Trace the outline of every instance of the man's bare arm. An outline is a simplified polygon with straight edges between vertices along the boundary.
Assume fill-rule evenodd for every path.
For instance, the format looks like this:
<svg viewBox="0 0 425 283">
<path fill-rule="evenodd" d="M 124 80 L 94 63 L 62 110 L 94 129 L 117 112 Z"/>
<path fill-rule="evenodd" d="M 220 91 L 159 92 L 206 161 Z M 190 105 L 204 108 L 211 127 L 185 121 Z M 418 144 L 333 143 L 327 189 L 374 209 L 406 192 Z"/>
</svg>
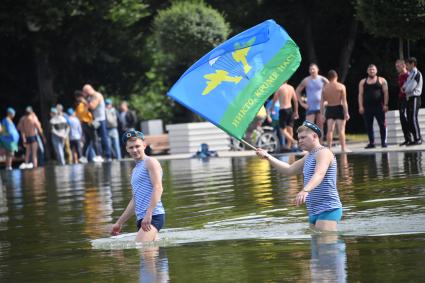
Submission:
<svg viewBox="0 0 425 283">
<path fill-rule="evenodd" d="M 322 92 L 320 104 L 320 114 L 321 112 L 323 116 L 324 114 L 322 113 L 326 113 L 324 111 L 324 107 L 326 99 L 326 86 L 324 86 Z"/>
<path fill-rule="evenodd" d="M 88 108 L 92 110 L 96 108 L 100 102 L 101 101 L 100 94 L 96 93 L 93 99 L 88 102 Z"/>
<path fill-rule="evenodd" d="M 344 112 L 344 116 L 346 120 L 349 120 L 348 103 L 347 102 L 346 92 L 346 89 L 344 85 L 342 85 L 341 96 L 341 100 Z"/>
<path fill-rule="evenodd" d="M 298 109 L 299 105 L 297 96 L 295 90 L 293 90 L 292 100 L 293 102 L 294 108 L 293 115 L 294 119 L 298 119 L 299 118 Z"/>
<path fill-rule="evenodd" d="M 364 87 L 365 79 L 362 79 L 359 84 L 358 102 L 359 109 L 359 113 L 362 114 L 364 113 L 364 107 L 363 103 L 364 97 Z"/>
<path fill-rule="evenodd" d="M 387 81 L 383 78 L 381 78 L 382 80 L 382 87 L 384 95 L 384 110 L 385 112 L 388 111 L 389 94 Z"/>
<path fill-rule="evenodd" d="M 308 107 L 308 105 L 302 101 L 302 99 L 301 95 L 303 90 L 305 89 L 308 78 L 308 76 L 306 79 L 305 77 L 297 87 L 295 91 L 300 105 L 304 108 L 307 109 Z"/>
<path fill-rule="evenodd" d="M 265 150 L 258 148 L 256 152 L 259 157 L 265 159 L 267 159 L 273 167 L 277 169 L 279 173 L 289 176 L 298 174 L 302 172 L 305 156 L 291 164 L 289 164 L 278 159 L 267 153 Z"/>
</svg>

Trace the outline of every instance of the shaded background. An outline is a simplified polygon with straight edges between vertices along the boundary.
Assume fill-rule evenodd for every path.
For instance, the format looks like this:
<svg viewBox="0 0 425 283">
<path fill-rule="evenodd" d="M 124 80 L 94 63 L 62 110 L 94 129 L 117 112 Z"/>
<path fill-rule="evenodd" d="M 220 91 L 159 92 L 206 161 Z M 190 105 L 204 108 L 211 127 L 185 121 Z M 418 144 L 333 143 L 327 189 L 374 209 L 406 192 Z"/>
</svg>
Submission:
<svg viewBox="0 0 425 283">
<path fill-rule="evenodd" d="M 174 60 L 172 65 L 163 63 L 177 54 L 202 54 L 205 50 L 196 47 L 161 45 L 162 31 L 154 23 L 159 14 L 182 1 L 162 1 L 110 0 L 99 2 L 92 0 L 58 2 L 51 0 L 18 1 L 6 0 L 0 4 L 0 109 L 1 117 L 8 106 L 15 107 L 19 118 L 27 105 L 32 105 L 46 126 L 50 106 L 59 102 L 68 107 L 74 106 L 73 92 L 89 82 L 110 98 L 129 99 L 141 119 L 163 119 L 165 123 L 188 122 L 197 118 L 166 98 L 166 92 L 183 72 L 197 58 L 186 58 L 182 61 Z M 303 60 L 301 66 L 289 82 L 295 86 L 308 74 L 308 66 L 312 61 L 318 64 L 324 76 L 329 69 L 336 69 L 347 86 L 351 120 L 347 123 L 348 132 L 364 132 L 363 123 L 357 111 L 357 83 L 366 76 L 367 65 L 373 63 L 377 65 L 379 74 L 388 80 L 390 87 L 390 109 L 397 109 L 397 91 L 394 61 L 401 56 L 416 56 L 420 70 L 425 59 L 425 40 L 420 37 L 424 35 L 425 10 L 423 1 L 392 0 L 388 1 L 350 1 L 312 0 L 294 1 L 248 0 L 243 2 L 232 0 L 212 0 L 208 1 L 188 1 L 193 4 L 218 11 L 219 15 L 210 16 L 219 22 L 223 20 L 229 28 L 228 32 L 223 32 L 222 37 L 227 38 L 267 19 L 273 19 L 283 26 L 300 47 Z M 175 26 L 165 36 L 179 35 L 179 27 Z M 214 24 L 204 28 L 214 31 Z"/>
</svg>

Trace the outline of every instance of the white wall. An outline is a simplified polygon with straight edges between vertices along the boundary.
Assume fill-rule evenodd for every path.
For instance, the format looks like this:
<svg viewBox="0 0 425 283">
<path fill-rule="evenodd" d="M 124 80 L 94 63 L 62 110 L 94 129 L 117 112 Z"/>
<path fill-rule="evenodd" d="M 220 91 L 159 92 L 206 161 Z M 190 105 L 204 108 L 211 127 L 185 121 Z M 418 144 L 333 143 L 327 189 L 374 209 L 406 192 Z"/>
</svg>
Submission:
<svg viewBox="0 0 425 283">
<path fill-rule="evenodd" d="M 201 122 L 197 123 L 190 123 L 166 125 L 169 137 L 170 151 L 171 154 L 186 153 L 195 153 L 199 148 L 200 144 L 205 143 L 209 144 L 209 149 L 218 151 L 221 150 L 229 150 L 229 136 L 223 131 L 214 125 L 208 122 Z"/>
<path fill-rule="evenodd" d="M 387 133 L 387 144 L 398 144 L 404 142 L 404 137 L 401 126 L 399 116 L 399 110 L 393 110 L 386 113 Z M 418 115 L 419 126 L 420 126 L 422 137 L 425 133 L 425 109 L 420 109 Z M 380 137 L 379 126 L 374 118 L 374 126 L 375 144 L 380 144 Z"/>
</svg>

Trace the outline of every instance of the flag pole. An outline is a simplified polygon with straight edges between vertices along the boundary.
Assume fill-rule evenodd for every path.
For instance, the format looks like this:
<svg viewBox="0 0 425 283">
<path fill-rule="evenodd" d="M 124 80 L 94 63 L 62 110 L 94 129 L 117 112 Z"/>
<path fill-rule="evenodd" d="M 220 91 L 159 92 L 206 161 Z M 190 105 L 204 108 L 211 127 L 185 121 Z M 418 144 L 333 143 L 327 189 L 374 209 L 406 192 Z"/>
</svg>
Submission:
<svg viewBox="0 0 425 283">
<path fill-rule="evenodd" d="M 243 139 L 240 139 L 240 141 L 250 148 L 254 150 L 256 150 L 258 149 Z"/>
</svg>

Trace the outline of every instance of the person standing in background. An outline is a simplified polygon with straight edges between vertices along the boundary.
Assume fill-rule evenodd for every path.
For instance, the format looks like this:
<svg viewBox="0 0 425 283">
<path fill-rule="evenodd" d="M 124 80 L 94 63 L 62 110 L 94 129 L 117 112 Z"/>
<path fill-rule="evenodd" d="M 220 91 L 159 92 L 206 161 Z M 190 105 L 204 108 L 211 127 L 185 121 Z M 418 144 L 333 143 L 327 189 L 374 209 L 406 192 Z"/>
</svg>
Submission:
<svg viewBox="0 0 425 283">
<path fill-rule="evenodd" d="M 14 153 L 18 150 L 19 134 L 13 122 L 13 118 L 15 117 L 15 110 L 9 107 L 7 110 L 7 116 L 1 121 L 0 128 L 0 151 L 2 148 L 5 153 L 6 158 L 5 162 L 6 170 L 12 170 L 12 164 Z"/>
<path fill-rule="evenodd" d="M 74 109 L 70 108 L 67 110 L 68 114 L 68 123 L 70 128 L 69 137 L 70 143 L 70 147 L 72 152 L 73 160 L 72 160 L 74 164 L 76 164 L 80 162 L 83 164 L 84 160 L 80 160 L 82 156 L 81 147 L 82 129 L 81 124 L 79 120 L 75 115 Z"/>
<path fill-rule="evenodd" d="M 309 67 L 309 76 L 303 79 L 296 89 L 296 92 L 299 103 L 306 111 L 306 120 L 317 124 L 323 133 L 323 120 L 322 115 L 320 112 L 320 103 L 322 94 L 323 86 L 329 82 L 325 77 L 319 75 L 319 69 L 317 64 L 312 63 Z M 305 89 L 307 99 L 307 103 L 303 102 L 301 95 Z"/>
<path fill-rule="evenodd" d="M 75 115 L 80 121 L 83 132 L 84 141 L 82 151 L 82 157 L 80 158 L 80 162 L 85 163 L 89 160 L 91 161 L 91 156 L 94 155 L 93 161 L 97 161 L 94 159 L 97 158 L 96 154 L 98 154 L 95 140 L 96 138 L 95 130 L 93 126 L 93 118 L 92 114 L 89 110 L 87 101 L 83 92 L 77 90 L 74 93 L 76 99 L 77 105 L 75 111 Z M 95 152 L 92 154 L 88 153 L 90 152 Z M 99 155 L 99 159 L 101 158 Z"/>
<path fill-rule="evenodd" d="M 104 156 L 109 160 L 111 159 L 111 153 L 109 145 L 106 124 L 105 103 L 104 98 L 102 94 L 94 90 L 92 86 L 88 84 L 83 86 L 83 93 L 87 95 L 88 108 L 91 112 L 93 116 L 93 125 L 97 132 L 101 140 L 102 148 Z"/>
<path fill-rule="evenodd" d="M 388 110 L 388 102 L 389 98 L 387 81 L 384 78 L 377 75 L 378 70 L 374 64 L 370 64 L 367 69 L 367 77 L 361 80 L 359 84 L 358 105 L 359 103 L 359 114 L 363 115 L 365 125 L 368 135 L 369 142 L 365 149 L 375 148 L 374 132 L 373 127 L 373 123 L 374 117 L 377 121 L 379 126 L 381 139 L 381 144 L 382 148 L 387 148 L 387 132 L 385 114 Z"/>
<path fill-rule="evenodd" d="M 299 118 L 298 113 L 298 101 L 296 93 L 293 87 L 286 82 L 279 87 L 279 88 L 275 93 L 273 97 L 273 103 L 279 102 L 279 126 L 282 134 L 285 139 L 287 148 L 289 150 L 298 150 L 297 141 L 293 137 L 293 132 L 294 120 Z M 273 110 L 274 106 L 272 105 L 269 110 Z"/>
<path fill-rule="evenodd" d="M 123 133 L 127 131 L 134 130 L 136 130 L 137 126 L 137 118 L 136 113 L 128 108 L 128 102 L 126 101 L 122 101 L 120 105 L 120 109 L 119 120 L 121 128 L 121 130 Z"/>
<path fill-rule="evenodd" d="M 404 142 L 400 144 L 400 146 L 407 145 L 411 140 L 409 128 L 407 118 L 407 101 L 406 94 L 402 88 L 408 77 L 408 73 L 404 59 L 398 59 L 395 64 L 395 67 L 398 73 L 398 84 L 399 90 L 398 95 L 399 117 L 404 137 Z"/>
<path fill-rule="evenodd" d="M 37 157 L 38 144 L 37 135 L 41 135 L 44 142 L 46 142 L 41 125 L 38 118 L 30 105 L 25 109 L 26 113 L 20 120 L 17 127 L 21 133 L 22 140 L 25 147 L 25 160 L 23 164 L 21 164 L 20 169 L 29 169 L 38 167 L 38 155 Z M 30 164 L 30 156 L 32 161 Z"/>
<path fill-rule="evenodd" d="M 113 107 L 111 99 L 107 99 L 105 100 L 106 108 L 106 121 L 108 134 L 109 142 L 112 152 L 114 155 L 116 159 L 120 160 L 121 158 L 121 151 L 119 138 L 118 127 L 118 114 L 117 110 Z"/>
<path fill-rule="evenodd" d="M 421 72 L 417 68 L 417 62 L 416 58 L 412 57 L 408 59 L 407 58 L 406 67 L 409 72 L 409 75 L 407 79 L 402 88 L 406 94 L 407 100 L 407 119 L 409 126 L 410 131 L 413 137 L 413 141 L 409 142 L 407 145 L 409 146 L 414 145 L 418 145 L 422 144 L 422 139 L 420 131 L 420 126 L 418 120 L 418 114 L 421 104 L 421 96 L 423 84 L 423 78 Z"/>
<path fill-rule="evenodd" d="M 70 141 L 69 136 L 67 136 L 64 141 L 64 149 L 66 160 L 66 161 L 68 164 L 72 164 L 72 159 L 73 159 L 70 145 Z M 63 105 L 61 104 L 56 104 L 57 114 L 64 117 L 68 124 L 69 126 L 69 121 L 68 116 L 63 110 Z"/>
<path fill-rule="evenodd" d="M 345 139 L 345 129 L 346 123 L 350 117 L 348 111 L 348 107 L 346 95 L 346 88 L 343 84 L 338 82 L 338 75 L 335 70 L 330 70 L 328 73 L 328 77 L 329 83 L 324 86 L 323 91 L 321 103 L 321 113 L 325 113 L 325 116 L 327 124 L 327 143 L 329 148 L 333 147 L 332 146 L 333 140 L 333 134 L 336 123 L 339 133 L 339 140 L 341 147 L 341 152 L 347 152 L 346 144 Z M 327 103 L 326 110 L 326 114 L 324 109 L 325 107 L 325 103 Z"/>
<path fill-rule="evenodd" d="M 67 122 L 63 115 L 58 114 L 57 107 L 52 107 L 50 112 L 51 116 L 50 122 L 52 142 L 55 152 L 56 158 L 60 165 L 65 165 L 64 148 L 64 144 L 69 132 L 69 127 Z"/>
<path fill-rule="evenodd" d="M 279 113 L 280 105 L 279 101 L 274 102 L 274 107 L 272 107 L 273 103 L 273 99 L 269 99 L 269 100 L 266 105 L 267 117 L 267 121 L 273 128 L 278 138 L 279 142 L 279 147 L 281 151 L 285 145 L 285 141 L 282 135 L 279 125 Z"/>
</svg>

